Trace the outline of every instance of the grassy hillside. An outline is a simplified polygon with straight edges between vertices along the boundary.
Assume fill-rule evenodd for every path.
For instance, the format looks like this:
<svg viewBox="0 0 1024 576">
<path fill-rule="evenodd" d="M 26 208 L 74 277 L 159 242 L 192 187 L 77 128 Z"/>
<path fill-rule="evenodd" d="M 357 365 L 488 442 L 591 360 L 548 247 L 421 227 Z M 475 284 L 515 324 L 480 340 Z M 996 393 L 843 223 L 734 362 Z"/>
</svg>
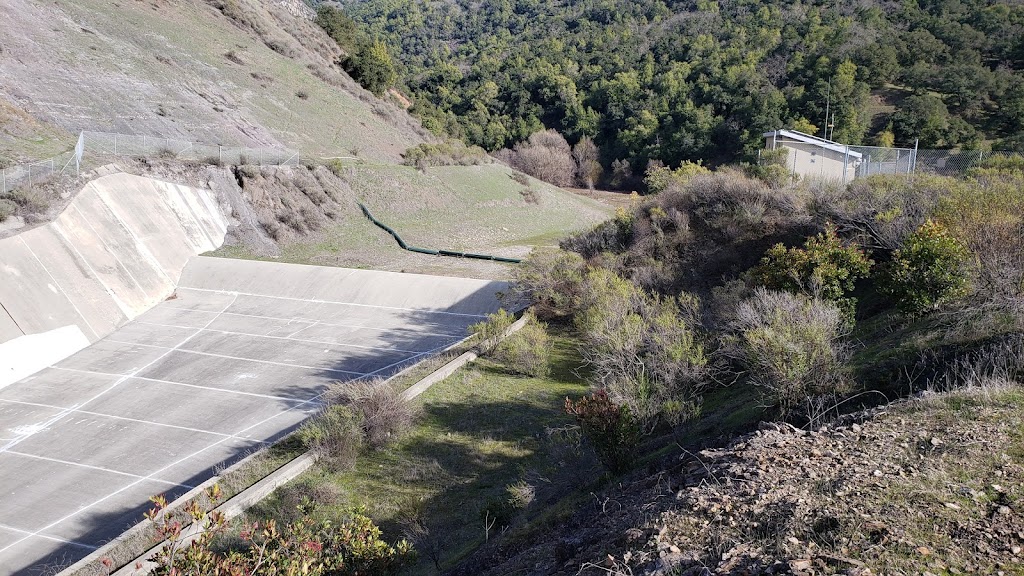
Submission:
<svg viewBox="0 0 1024 576">
<path fill-rule="evenodd" d="M 0 5 L 0 18 L 5 22 L 0 54 L 0 158 L 23 160 L 67 149 L 74 143 L 67 135 L 84 129 L 169 137 L 229 145 L 289 146 L 311 155 L 355 155 L 376 160 L 395 161 L 406 148 L 422 141 L 425 133 L 399 109 L 371 96 L 333 64 L 342 53 L 310 19 L 308 9 L 300 2 L 260 2 L 256 0 L 220 0 L 208 2 L 106 2 L 97 0 L 44 2 L 15 0 Z"/>
</svg>

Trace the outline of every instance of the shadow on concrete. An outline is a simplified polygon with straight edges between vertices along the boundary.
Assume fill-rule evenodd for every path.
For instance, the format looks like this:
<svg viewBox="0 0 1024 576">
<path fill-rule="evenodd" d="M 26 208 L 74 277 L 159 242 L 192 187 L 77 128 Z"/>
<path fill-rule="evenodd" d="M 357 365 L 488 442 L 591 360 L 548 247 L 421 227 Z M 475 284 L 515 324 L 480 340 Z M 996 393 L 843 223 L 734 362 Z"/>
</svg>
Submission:
<svg viewBox="0 0 1024 576">
<path fill-rule="evenodd" d="M 378 349 L 345 348 L 346 354 L 327 368 L 312 371 L 317 383 L 288 383 L 274 389 L 277 395 L 296 400 L 276 400 L 285 410 L 318 408 L 318 398 L 332 382 L 350 380 L 356 376 L 339 378 L 339 370 L 350 370 L 355 366 L 373 366 L 372 370 L 352 370 L 363 372 L 379 370 L 374 376 L 389 377 L 411 363 L 420 361 L 468 335 L 467 326 L 483 319 L 478 315 L 481 299 L 493 292 L 493 284 L 474 293 L 447 309 L 451 314 L 428 311 L 401 311 L 397 313 L 405 325 L 416 329 L 385 329 L 379 337 L 386 343 Z M 144 519 L 144 514 L 151 506 L 148 501 L 141 500 L 106 513 L 83 512 L 76 520 L 86 527 L 73 538 L 78 542 L 99 545 L 107 542 Z M 55 574 L 88 554 L 89 550 L 73 545 L 60 545 L 41 558 L 26 561 L 23 566 L 3 566 L 16 574 L 38 576 Z M 189 478 L 163 478 L 193 486 L 198 485 L 213 475 L 217 469 L 228 466 L 249 454 L 254 445 L 242 445 L 233 450 L 229 456 L 218 462 L 214 462 Z M 263 435 L 252 439 L 268 442 L 279 440 L 299 426 L 301 421 L 279 427 L 267 426 Z M 456 446 L 422 446 L 425 451 L 448 454 L 445 459 L 460 460 L 469 457 Z M 482 470 L 497 467 L 511 469 L 517 465 L 515 460 L 499 460 L 475 463 Z M 189 489 L 182 487 L 163 492 L 169 500 L 181 495 Z M 420 354 L 393 354 L 386 349 L 421 351 Z M 478 408 L 452 406 L 446 410 L 471 412 Z M 453 336 L 439 342 L 436 334 L 449 334 Z M 530 417 L 529 408 L 524 406 L 520 417 Z M 462 302 L 473 302 L 468 307 L 461 306 Z"/>
</svg>

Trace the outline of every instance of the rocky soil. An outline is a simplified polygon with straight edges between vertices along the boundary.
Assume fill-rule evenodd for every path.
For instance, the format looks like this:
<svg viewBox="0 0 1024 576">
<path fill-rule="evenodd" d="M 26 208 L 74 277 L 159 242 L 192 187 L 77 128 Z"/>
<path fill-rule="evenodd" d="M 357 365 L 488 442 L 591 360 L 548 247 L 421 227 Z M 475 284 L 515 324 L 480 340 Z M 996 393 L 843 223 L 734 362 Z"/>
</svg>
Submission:
<svg viewBox="0 0 1024 576">
<path fill-rule="evenodd" d="M 1024 574 L 1024 391 L 1016 384 L 989 382 L 986 386 L 953 393 L 926 395 L 856 416 L 817 431 L 800 430 L 784 424 L 768 424 L 723 448 L 683 452 L 660 472 L 596 495 L 569 519 L 548 530 L 519 535 L 489 547 L 463 565 L 460 573 L 513 574 L 727 574 L 731 575 L 786 574 L 805 576 L 824 574 Z"/>
</svg>

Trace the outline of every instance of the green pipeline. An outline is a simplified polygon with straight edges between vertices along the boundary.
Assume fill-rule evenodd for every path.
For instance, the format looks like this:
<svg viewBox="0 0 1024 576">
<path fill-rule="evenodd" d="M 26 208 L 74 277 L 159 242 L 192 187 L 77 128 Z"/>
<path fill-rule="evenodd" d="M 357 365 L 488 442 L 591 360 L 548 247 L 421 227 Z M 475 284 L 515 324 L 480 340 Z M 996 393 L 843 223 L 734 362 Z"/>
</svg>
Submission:
<svg viewBox="0 0 1024 576">
<path fill-rule="evenodd" d="M 377 226 L 389 233 L 396 241 L 401 248 L 413 252 L 430 255 L 441 256 L 476 259 L 518 264 L 522 261 L 518 259 L 490 255 L 444 250 L 434 250 L 408 245 L 397 232 L 385 224 L 376 219 L 366 207 L 362 203 L 358 203 L 359 207 L 367 218 Z"/>
</svg>

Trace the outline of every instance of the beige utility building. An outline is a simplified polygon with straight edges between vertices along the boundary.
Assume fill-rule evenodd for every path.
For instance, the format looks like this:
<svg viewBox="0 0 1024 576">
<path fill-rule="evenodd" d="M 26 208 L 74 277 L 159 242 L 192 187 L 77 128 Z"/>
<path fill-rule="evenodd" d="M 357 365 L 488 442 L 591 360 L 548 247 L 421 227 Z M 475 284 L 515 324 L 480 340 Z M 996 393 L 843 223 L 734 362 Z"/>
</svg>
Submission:
<svg viewBox="0 0 1024 576">
<path fill-rule="evenodd" d="M 862 154 L 851 149 L 846 145 L 793 130 L 782 129 L 765 133 L 766 149 L 773 150 L 783 148 L 787 150 L 787 168 L 804 178 L 818 178 L 848 182 L 855 178 L 862 161 Z"/>
</svg>

